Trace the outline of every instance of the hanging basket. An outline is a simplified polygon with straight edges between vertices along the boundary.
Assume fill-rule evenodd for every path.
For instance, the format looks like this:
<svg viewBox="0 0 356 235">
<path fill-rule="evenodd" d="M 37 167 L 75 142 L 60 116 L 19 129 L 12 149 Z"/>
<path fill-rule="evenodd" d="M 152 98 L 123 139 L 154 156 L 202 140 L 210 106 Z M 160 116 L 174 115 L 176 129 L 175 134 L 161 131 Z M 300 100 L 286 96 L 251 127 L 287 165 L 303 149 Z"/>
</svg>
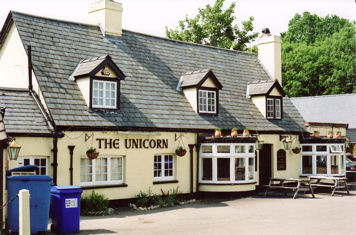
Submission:
<svg viewBox="0 0 356 235">
<path fill-rule="evenodd" d="M 294 154 L 299 154 L 301 152 L 301 148 L 293 148 L 292 150 Z"/>
<path fill-rule="evenodd" d="M 176 149 L 178 150 L 176 150 L 176 155 L 180 157 L 186 156 L 185 155 L 187 151 L 185 149 L 181 150 Z"/>
<path fill-rule="evenodd" d="M 97 152 L 95 148 L 89 148 L 86 152 L 87 157 L 91 159 L 95 159 L 99 156 L 99 152 Z"/>
</svg>

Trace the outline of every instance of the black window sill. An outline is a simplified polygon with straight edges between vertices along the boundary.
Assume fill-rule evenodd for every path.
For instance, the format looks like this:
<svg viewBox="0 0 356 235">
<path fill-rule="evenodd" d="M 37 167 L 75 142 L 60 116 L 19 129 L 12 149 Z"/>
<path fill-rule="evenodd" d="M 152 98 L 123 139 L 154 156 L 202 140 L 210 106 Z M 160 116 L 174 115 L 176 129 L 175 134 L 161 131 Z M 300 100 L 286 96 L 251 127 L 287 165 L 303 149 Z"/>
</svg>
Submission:
<svg viewBox="0 0 356 235">
<path fill-rule="evenodd" d="M 168 181 L 154 181 L 153 184 L 166 184 L 175 183 L 179 183 L 179 181 L 177 180 L 172 180 Z"/>
<path fill-rule="evenodd" d="M 243 183 L 245 182 L 237 183 L 199 183 L 199 185 L 212 185 L 216 186 L 221 185 L 227 186 L 225 185 L 252 185 L 258 183 L 255 181 L 251 182 L 247 182 Z"/>
<path fill-rule="evenodd" d="M 111 188 L 124 187 L 128 187 L 128 185 L 126 184 L 117 184 L 113 185 L 101 185 L 85 186 L 81 186 L 82 189 L 92 189 L 107 188 Z"/>
</svg>

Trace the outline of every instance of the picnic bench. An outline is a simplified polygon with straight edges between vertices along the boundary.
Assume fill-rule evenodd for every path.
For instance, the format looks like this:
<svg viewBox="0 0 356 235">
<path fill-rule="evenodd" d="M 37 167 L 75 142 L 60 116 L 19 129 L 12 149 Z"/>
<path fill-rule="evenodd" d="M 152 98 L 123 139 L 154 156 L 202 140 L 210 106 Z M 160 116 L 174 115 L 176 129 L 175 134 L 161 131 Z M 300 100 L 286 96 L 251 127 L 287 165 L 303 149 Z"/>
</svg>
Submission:
<svg viewBox="0 0 356 235">
<path fill-rule="evenodd" d="M 332 190 L 331 196 L 333 196 L 336 190 L 339 189 L 346 189 L 348 195 L 349 194 L 350 194 L 347 183 L 347 178 L 343 176 L 339 177 L 341 176 L 311 176 L 309 177 L 310 181 L 310 184 L 312 188 L 322 187 L 326 187 L 332 189 Z"/>
<path fill-rule="evenodd" d="M 315 197 L 313 190 L 313 189 L 310 184 L 310 180 L 309 179 L 305 179 L 285 178 L 270 178 L 269 184 L 263 186 L 267 188 L 266 189 L 265 196 L 267 196 L 268 191 L 275 190 L 279 190 L 284 191 L 285 195 L 287 190 L 291 190 L 295 192 L 293 198 L 294 200 L 298 194 L 299 191 L 310 191 L 314 199 Z"/>
</svg>

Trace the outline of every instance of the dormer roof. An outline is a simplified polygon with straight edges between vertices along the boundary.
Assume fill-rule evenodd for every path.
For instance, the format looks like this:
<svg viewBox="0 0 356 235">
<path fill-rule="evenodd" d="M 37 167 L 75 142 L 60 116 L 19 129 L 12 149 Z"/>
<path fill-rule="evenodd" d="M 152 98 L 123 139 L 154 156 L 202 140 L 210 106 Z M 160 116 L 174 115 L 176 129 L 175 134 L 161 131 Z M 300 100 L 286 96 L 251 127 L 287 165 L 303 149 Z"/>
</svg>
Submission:
<svg viewBox="0 0 356 235">
<path fill-rule="evenodd" d="M 211 78 L 213 82 L 218 89 L 222 89 L 223 86 L 222 85 L 216 77 L 212 70 L 210 69 L 201 69 L 203 70 L 192 71 L 183 73 L 181 77 L 181 83 L 182 81 L 181 88 L 197 87 L 201 87 L 204 82 L 209 78 Z"/>
<path fill-rule="evenodd" d="M 102 69 L 101 73 L 104 77 L 105 76 L 104 72 L 105 74 L 104 68 L 107 66 L 111 68 L 111 69 L 120 80 L 124 80 L 125 76 L 124 74 L 119 68 L 113 61 L 109 54 L 104 56 L 94 57 L 93 58 L 85 59 L 81 60 L 77 66 L 71 77 L 75 78 L 76 79 L 87 76 L 92 76 L 96 74 Z"/>
<path fill-rule="evenodd" d="M 285 91 L 284 93 L 283 89 L 277 80 L 271 81 L 273 80 L 257 80 L 259 81 L 254 81 L 249 83 L 248 86 L 248 95 L 251 96 L 265 95 L 269 95 L 271 91 L 275 88 L 276 88 L 284 98 L 285 94 Z"/>
</svg>

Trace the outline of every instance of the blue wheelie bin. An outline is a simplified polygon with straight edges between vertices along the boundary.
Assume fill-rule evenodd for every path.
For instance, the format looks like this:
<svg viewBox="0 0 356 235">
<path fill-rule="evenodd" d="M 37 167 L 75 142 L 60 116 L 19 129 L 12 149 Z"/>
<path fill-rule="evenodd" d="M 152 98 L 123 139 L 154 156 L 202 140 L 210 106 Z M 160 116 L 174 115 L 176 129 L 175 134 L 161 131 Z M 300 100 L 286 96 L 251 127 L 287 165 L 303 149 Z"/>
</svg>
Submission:
<svg viewBox="0 0 356 235">
<path fill-rule="evenodd" d="M 80 229 L 80 200 L 82 189 L 78 186 L 53 186 L 51 189 L 51 209 L 50 216 L 52 220 L 51 231 L 58 233 L 78 233 Z"/>
<path fill-rule="evenodd" d="M 42 175 L 19 175 L 17 176 L 7 176 L 7 182 L 6 187 L 8 191 L 8 230 L 12 232 L 19 232 L 19 201 L 17 195 L 21 189 L 25 189 L 29 190 L 30 196 L 30 213 L 31 233 L 45 232 L 47 231 L 48 223 L 50 200 L 50 191 L 52 182 L 52 178 L 48 176 Z M 13 171 L 17 171 L 14 168 Z"/>
</svg>

